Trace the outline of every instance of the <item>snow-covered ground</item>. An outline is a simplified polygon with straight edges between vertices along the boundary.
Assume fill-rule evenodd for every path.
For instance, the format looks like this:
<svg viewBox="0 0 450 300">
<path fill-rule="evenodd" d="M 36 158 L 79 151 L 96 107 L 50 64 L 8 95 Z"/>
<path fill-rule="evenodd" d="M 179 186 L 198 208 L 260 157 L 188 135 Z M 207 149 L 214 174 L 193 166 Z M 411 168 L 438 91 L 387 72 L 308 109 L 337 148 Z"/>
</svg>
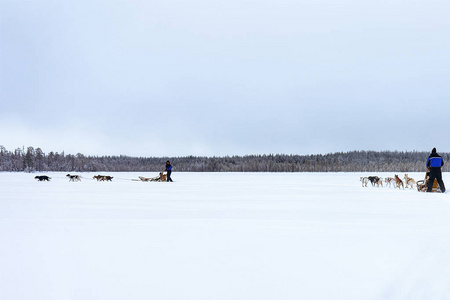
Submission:
<svg viewBox="0 0 450 300">
<path fill-rule="evenodd" d="M 82 182 L 69 182 L 64 173 L 48 173 L 53 179 L 49 182 L 36 182 L 33 177 L 39 174 L 13 173 L 0 173 L 0 300 L 123 299 L 190 299 L 194 300 L 269 299 L 450 299 L 450 194 L 428 193 L 390 188 L 362 187 L 359 178 L 363 173 L 180 173 L 174 172 L 173 183 L 131 181 L 139 176 L 154 177 L 154 173 L 108 173 L 115 177 L 112 182 L 99 182 L 92 180 L 92 174 L 82 173 Z M 415 179 L 423 179 L 423 173 L 409 174 Z M 450 178 L 444 174 L 444 180 L 450 188 Z M 372 173 L 383 177 L 394 174 Z"/>
</svg>

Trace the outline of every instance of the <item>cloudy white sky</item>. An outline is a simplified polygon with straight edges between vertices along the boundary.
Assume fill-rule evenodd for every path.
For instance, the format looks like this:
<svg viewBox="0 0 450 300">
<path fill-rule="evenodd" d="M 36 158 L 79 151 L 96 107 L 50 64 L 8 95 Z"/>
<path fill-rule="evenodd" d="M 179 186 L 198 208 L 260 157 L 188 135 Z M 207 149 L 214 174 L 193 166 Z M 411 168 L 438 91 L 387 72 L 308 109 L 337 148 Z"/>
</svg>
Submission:
<svg viewBox="0 0 450 300">
<path fill-rule="evenodd" d="M 446 0 L 385 0 L 276 0 L 60 0 L 0 0 L 0 144 L 10 150 L 24 146 L 40 147 L 46 152 L 52 151 L 98 155 L 169 156 L 202 155 L 213 156 L 273 153 L 296 154 L 312 154 L 357 150 L 429 150 L 436 146 L 440 152 L 450 151 L 450 141 L 447 127 L 450 104 L 450 2 Z"/>
</svg>

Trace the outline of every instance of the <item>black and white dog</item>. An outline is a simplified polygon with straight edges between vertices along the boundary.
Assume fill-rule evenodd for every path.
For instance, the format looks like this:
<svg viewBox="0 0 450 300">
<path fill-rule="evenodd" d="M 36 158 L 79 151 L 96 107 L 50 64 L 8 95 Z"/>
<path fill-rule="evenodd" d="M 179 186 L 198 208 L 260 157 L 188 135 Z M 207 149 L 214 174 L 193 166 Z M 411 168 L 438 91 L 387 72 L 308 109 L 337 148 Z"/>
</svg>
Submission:
<svg viewBox="0 0 450 300">
<path fill-rule="evenodd" d="M 81 176 L 79 175 L 74 175 L 68 174 L 65 176 L 69 178 L 69 181 L 73 181 L 73 182 L 77 181 L 81 181 Z"/>
<path fill-rule="evenodd" d="M 382 179 L 380 177 L 376 176 L 369 176 L 368 179 L 371 182 L 372 186 L 378 185 L 377 186 L 379 187 L 381 183 L 381 187 L 382 185 Z"/>
</svg>

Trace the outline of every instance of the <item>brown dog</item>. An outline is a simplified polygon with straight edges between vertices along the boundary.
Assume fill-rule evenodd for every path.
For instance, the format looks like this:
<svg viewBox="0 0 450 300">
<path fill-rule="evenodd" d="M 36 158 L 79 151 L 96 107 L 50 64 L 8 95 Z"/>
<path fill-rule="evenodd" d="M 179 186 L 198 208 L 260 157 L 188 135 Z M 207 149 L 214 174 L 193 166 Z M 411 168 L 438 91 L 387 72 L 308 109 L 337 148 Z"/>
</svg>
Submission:
<svg viewBox="0 0 450 300">
<path fill-rule="evenodd" d="M 99 175 L 95 175 L 94 177 L 93 175 L 93 179 L 96 179 L 97 181 L 101 181 L 103 177 L 104 176 Z"/>
<path fill-rule="evenodd" d="M 98 175 L 97 175 L 92 177 L 94 178 L 92 179 L 96 179 L 98 181 L 112 181 L 113 177 L 112 176 Z"/>
<path fill-rule="evenodd" d="M 160 181 L 164 181 L 163 182 L 167 180 L 167 174 L 166 174 L 162 172 L 160 172 Z"/>
<path fill-rule="evenodd" d="M 397 176 L 399 175 L 396 175 L 394 176 L 395 180 L 396 188 L 397 186 L 400 190 L 400 185 L 404 190 L 404 184 L 402 180 Z"/>
</svg>

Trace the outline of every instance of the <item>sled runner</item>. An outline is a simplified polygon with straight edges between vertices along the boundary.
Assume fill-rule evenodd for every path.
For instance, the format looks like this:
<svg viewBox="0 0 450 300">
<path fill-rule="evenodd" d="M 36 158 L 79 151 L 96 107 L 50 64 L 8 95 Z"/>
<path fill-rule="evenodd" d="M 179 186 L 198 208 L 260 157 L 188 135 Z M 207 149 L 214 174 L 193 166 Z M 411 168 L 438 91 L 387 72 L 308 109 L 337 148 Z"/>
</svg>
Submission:
<svg viewBox="0 0 450 300">
<path fill-rule="evenodd" d="M 427 190 L 428 183 L 429 179 L 429 171 L 427 171 L 424 180 L 419 180 L 416 182 L 417 188 L 419 192 L 426 192 Z M 437 179 L 435 179 L 433 183 L 432 192 L 441 192 Z"/>
</svg>

